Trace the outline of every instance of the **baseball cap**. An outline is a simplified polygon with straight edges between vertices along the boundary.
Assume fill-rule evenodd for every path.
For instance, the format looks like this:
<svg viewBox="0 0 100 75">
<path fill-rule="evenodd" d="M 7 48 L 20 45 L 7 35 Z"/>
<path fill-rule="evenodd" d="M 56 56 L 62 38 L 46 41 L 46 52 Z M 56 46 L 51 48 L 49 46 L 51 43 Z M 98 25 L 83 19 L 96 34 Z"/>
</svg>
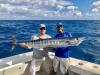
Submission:
<svg viewBox="0 0 100 75">
<path fill-rule="evenodd" d="M 40 30 L 46 30 L 46 28 L 45 24 L 40 24 Z"/>
<path fill-rule="evenodd" d="M 63 24 L 60 22 L 56 24 L 57 29 L 58 28 L 63 27 Z"/>
<path fill-rule="evenodd" d="M 45 24 L 40 24 L 40 28 L 45 27 L 46 27 Z"/>
</svg>

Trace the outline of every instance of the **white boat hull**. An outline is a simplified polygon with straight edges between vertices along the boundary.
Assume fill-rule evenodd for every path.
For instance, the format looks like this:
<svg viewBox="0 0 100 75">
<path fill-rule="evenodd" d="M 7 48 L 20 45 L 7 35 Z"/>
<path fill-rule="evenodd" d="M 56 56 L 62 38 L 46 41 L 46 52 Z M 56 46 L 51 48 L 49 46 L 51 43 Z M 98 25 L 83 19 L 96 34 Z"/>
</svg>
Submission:
<svg viewBox="0 0 100 75">
<path fill-rule="evenodd" d="M 30 62 L 32 59 L 32 52 L 27 52 L 29 53 L 25 53 L 9 57 L 1 59 L 0 60 L 0 75 L 28 75 L 29 68 Z M 73 58 L 70 58 L 70 64 L 69 75 L 100 75 L 100 65 L 96 64 L 81 60 Z M 36 72 L 38 72 L 40 70 L 40 66 L 42 62 L 42 60 L 37 60 L 36 68 Z"/>
</svg>

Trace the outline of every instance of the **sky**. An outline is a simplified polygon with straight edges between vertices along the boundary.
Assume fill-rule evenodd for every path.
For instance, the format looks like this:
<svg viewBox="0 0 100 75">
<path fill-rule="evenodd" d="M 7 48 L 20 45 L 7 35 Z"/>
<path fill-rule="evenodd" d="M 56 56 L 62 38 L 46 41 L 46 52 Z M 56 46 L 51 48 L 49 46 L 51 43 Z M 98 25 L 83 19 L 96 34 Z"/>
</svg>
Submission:
<svg viewBox="0 0 100 75">
<path fill-rule="evenodd" d="M 0 20 L 100 20 L 100 0 L 0 0 Z"/>
</svg>

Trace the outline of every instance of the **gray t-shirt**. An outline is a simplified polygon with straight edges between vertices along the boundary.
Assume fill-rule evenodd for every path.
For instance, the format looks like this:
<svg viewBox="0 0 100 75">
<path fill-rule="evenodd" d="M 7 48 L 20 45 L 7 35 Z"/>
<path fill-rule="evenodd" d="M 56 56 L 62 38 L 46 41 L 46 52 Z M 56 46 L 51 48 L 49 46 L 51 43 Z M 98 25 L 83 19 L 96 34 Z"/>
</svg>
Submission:
<svg viewBox="0 0 100 75">
<path fill-rule="evenodd" d="M 32 46 L 35 46 L 31 43 L 27 43 L 29 49 L 33 48 L 33 58 L 38 59 L 42 59 L 43 57 L 47 57 L 48 56 L 48 52 L 47 54 L 44 50 L 43 52 L 43 48 L 37 49 Z M 40 39 L 38 35 L 33 35 L 31 38 L 31 40 L 36 40 Z M 44 39 L 50 38 L 52 37 L 46 34 L 46 37 Z"/>
</svg>

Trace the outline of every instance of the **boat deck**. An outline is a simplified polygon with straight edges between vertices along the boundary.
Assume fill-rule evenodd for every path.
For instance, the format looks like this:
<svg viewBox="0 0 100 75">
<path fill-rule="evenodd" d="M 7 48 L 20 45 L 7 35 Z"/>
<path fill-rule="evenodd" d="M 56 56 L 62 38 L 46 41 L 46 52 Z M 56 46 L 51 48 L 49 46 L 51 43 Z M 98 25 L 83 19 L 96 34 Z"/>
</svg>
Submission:
<svg viewBox="0 0 100 75">
<path fill-rule="evenodd" d="M 0 75 L 28 75 L 29 68 L 30 64 L 30 62 L 32 58 L 31 56 L 33 56 L 31 54 L 33 53 L 29 52 L 27 53 L 26 53 L 10 57 L 2 59 L 0 59 Z M 100 75 L 100 65 L 98 64 L 93 63 L 86 61 L 74 58 L 71 58 L 70 56 L 70 64 L 69 75 Z M 42 62 L 42 60 L 37 60 L 36 65 L 36 72 L 37 74 L 35 75 L 42 75 L 38 72 L 40 72 L 40 66 Z M 49 73 L 48 75 L 50 75 Z"/>
</svg>

